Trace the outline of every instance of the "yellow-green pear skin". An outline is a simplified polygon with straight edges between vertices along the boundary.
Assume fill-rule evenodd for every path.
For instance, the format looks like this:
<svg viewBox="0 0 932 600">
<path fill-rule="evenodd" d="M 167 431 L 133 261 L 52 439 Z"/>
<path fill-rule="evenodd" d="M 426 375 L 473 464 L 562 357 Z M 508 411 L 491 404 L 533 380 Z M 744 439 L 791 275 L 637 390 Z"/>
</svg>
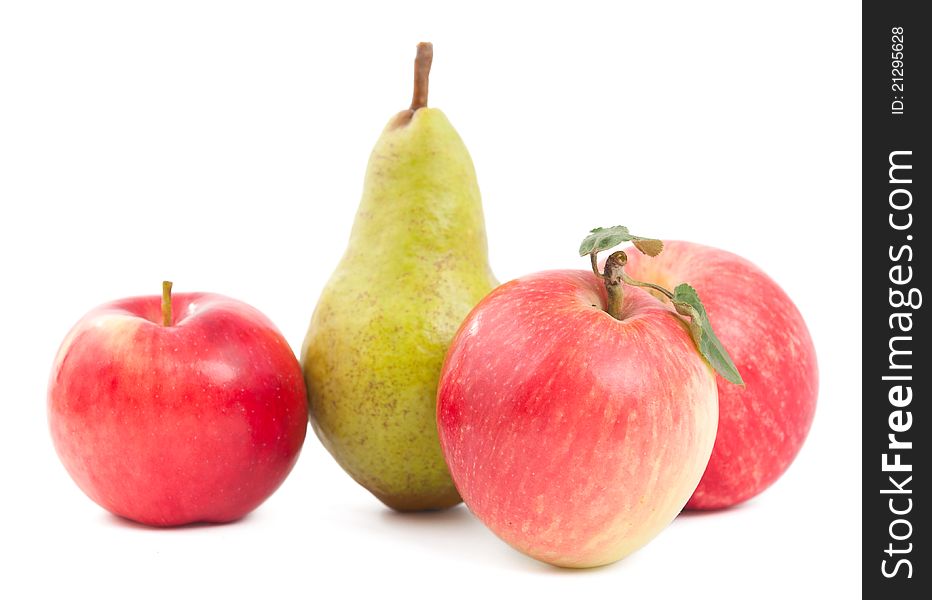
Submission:
<svg viewBox="0 0 932 600">
<path fill-rule="evenodd" d="M 436 421 L 436 395 L 439 375 L 449 342 L 470 310 L 497 284 L 488 264 L 487 245 L 480 194 L 471 158 L 460 137 L 441 111 L 425 107 L 402 112 L 388 123 L 370 156 L 363 192 L 347 250 L 320 297 L 303 346 L 302 360 L 308 391 L 312 426 L 328 451 L 351 476 L 392 509 L 407 511 L 446 508 L 461 502 L 440 450 Z"/>
</svg>

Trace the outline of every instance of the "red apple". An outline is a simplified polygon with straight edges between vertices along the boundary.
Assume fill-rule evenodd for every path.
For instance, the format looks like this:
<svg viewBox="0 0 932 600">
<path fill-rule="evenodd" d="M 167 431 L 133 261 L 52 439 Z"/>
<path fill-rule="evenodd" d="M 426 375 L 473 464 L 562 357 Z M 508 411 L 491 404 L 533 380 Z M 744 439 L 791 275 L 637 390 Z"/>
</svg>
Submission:
<svg viewBox="0 0 932 600">
<path fill-rule="evenodd" d="M 644 545 L 676 517 L 698 484 L 712 450 L 717 422 L 717 397 L 714 373 L 698 352 L 683 318 L 644 290 L 626 285 L 619 320 L 608 314 L 604 281 L 586 271 L 550 271 L 527 276 L 500 286 L 475 307 L 456 334 L 446 358 L 439 385 L 437 414 L 441 446 L 457 488 L 471 511 L 506 542 L 534 558 L 560 566 L 589 567 L 614 562 Z"/>
<path fill-rule="evenodd" d="M 720 340 L 730 354 L 745 382 L 745 387 L 735 386 L 718 377 L 719 407 L 718 434 L 709 464 L 699 486 L 686 506 L 692 509 L 714 509 L 728 507 L 753 497 L 768 487 L 786 470 L 801 448 L 812 423 L 817 398 L 818 378 L 815 350 L 805 323 L 792 301 L 776 283 L 749 261 L 726 251 L 687 242 L 667 242 L 661 256 L 652 259 L 630 251 L 627 272 L 633 278 L 668 286 L 687 280 L 697 290 Z"/>
<path fill-rule="evenodd" d="M 267 318 L 247 304 L 211 293 L 175 294 L 164 327 L 159 296 L 129 298 L 100 306 L 82 318 L 63 341 L 51 373 L 48 397 L 49 424 L 56 449 L 69 474 L 90 498 L 112 513 L 149 525 L 168 526 L 199 522 L 229 522 L 244 516 L 271 495 L 292 469 L 303 443 L 307 425 L 306 395 L 301 369 L 290 346 Z"/>
</svg>

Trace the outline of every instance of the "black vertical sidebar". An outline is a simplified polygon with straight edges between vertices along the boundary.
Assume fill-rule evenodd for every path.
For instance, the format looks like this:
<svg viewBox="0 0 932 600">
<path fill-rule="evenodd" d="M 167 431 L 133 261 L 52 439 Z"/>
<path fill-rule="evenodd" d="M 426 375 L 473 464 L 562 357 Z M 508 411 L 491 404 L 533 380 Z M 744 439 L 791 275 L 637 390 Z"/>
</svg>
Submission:
<svg viewBox="0 0 932 600">
<path fill-rule="evenodd" d="M 924 206 L 930 198 L 930 130 L 926 113 L 932 111 L 930 42 L 932 38 L 932 20 L 919 14 L 924 2 L 866 0 L 863 6 L 862 41 L 862 138 L 863 344 L 862 449 L 863 487 L 862 579 L 865 597 L 905 599 L 928 597 L 932 567 L 927 561 L 932 537 L 928 533 L 929 498 L 917 491 L 930 485 L 929 464 L 932 460 L 932 413 L 927 405 L 932 402 L 931 315 L 923 303 L 932 301 L 929 285 L 932 259 L 927 249 L 932 212 Z"/>
</svg>

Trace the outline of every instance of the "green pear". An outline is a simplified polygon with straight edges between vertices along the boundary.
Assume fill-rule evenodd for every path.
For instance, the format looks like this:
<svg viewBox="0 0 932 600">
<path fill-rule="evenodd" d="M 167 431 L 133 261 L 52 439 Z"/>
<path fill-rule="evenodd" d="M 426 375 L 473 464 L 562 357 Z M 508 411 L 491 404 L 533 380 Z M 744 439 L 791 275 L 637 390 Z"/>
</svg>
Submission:
<svg viewBox="0 0 932 600">
<path fill-rule="evenodd" d="M 415 90 L 411 108 L 392 117 L 371 153 L 360 203 L 345 254 L 324 289 L 311 321 L 302 352 L 302 364 L 308 389 L 311 424 L 327 450 L 353 478 L 391 508 L 404 511 L 447 508 L 461 502 L 440 450 L 436 421 L 436 395 L 439 376 L 448 344 L 470 310 L 497 285 L 488 263 L 487 244 L 480 194 L 471 157 L 459 136 L 441 110 L 426 107 L 432 45 L 420 43 L 415 64 Z"/>
</svg>

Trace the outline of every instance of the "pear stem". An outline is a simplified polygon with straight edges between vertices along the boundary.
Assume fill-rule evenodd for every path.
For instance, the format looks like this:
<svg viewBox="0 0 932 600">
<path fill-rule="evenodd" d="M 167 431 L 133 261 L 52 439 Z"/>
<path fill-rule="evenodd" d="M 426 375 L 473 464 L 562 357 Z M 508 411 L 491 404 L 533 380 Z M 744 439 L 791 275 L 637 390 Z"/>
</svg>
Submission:
<svg viewBox="0 0 932 600">
<path fill-rule="evenodd" d="M 162 286 L 162 299 L 161 303 L 162 321 L 162 325 L 169 328 L 172 324 L 172 300 L 171 295 L 172 285 L 173 285 L 171 281 L 163 281 Z"/>
<path fill-rule="evenodd" d="M 410 110 L 414 111 L 427 106 L 429 77 L 433 53 L 432 44 L 428 42 L 420 42 L 417 47 L 417 53 L 415 61 L 414 84 L 414 90 Z"/>
</svg>

